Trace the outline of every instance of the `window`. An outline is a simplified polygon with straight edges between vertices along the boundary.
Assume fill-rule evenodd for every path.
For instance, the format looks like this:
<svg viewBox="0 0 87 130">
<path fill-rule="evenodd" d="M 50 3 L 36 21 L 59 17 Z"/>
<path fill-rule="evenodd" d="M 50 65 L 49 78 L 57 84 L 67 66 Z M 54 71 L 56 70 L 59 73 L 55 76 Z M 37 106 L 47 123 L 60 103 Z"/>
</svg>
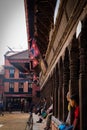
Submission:
<svg viewBox="0 0 87 130">
<path fill-rule="evenodd" d="M 19 78 L 26 78 L 26 75 L 24 73 L 20 72 L 19 73 Z"/>
<path fill-rule="evenodd" d="M 23 83 L 19 83 L 19 92 L 22 93 L 23 93 L 23 89 L 24 85 Z"/>
<path fill-rule="evenodd" d="M 15 72 L 13 68 L 11 68 L 10 71 L 10 78 L 14 78 L 14 72 Z"/>
<path fill-rule="evenodd" d="M 0 79 L 0 85 L 2 85 L 2 79 Z"/>
<path fill-rule="evenodd" d="M 14 83 L 10 83 L 9 88 L 9 92 L 14 92 Z"/>
<path fill-rule="evenodd" d="M 40 91 L 36 91 L 36 97 L 40 97 Z"/>
<path fill-rule="evenodd" d="M 31 94 L 32 94 L 32 84 L 29 84 L 28 82 L 28 93 Z"/>
</svg>

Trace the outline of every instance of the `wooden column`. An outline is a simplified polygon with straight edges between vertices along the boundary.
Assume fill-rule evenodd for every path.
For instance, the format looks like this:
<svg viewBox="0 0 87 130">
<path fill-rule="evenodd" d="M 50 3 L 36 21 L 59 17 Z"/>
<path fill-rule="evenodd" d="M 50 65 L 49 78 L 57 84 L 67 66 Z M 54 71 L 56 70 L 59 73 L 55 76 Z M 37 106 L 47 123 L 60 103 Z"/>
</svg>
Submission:
<svg viewBox="0 0 87 130">
<path fill-rule="evenodd" d="M 75 34 L 70 45 L 70 89 L 69 87 L 71 94 L 74 94 L 79 92 L 79 80 L 78 82 L 79 76 L 79 54 L 78 41 L 76 38 Z"/>
<path fill-rule="evenodd" d="M 51 100 L 51 96 L 53 95 L 52 91 L 53 87 L 52 89 L 53 85 L 51 76 L 50 75 L 42 90 L 41 91 L 41 95 L 42 97 L 46 97 L 47 99 L 47 108 L 51 105 L 52 101 Z"/>
<path fill-rule="evenodd" d="M 56 103 L 55 90 L 55 71 L 53 70 L 52 80 L 53 90 L 53 115 L 56 116 L 56 109 L 55 105 Z"/>
<path fill-rule="evenodd" d="M 59 81 L 58 68 L 58 63 L 55 68 L 55 117 L 58 117 L 58 93 Z"/>
<path fill-rule="evenodd" d="M 59 120 L 63 120 L 63 94 L 62 90 L 63 86 L 63 67 L 62 58 L 61 56 L 59 63 L 59 82 L 58 95 L 58 116 Z"/>
<path fill-rule="evenodd" d="M 53 76 L 55 76 L 53 78 L 54 82 L 53 80 L 54 88 L 54 115 L 56 118 L 56 80 L 55 82 L 56 78 L 55 80 L 56 76 L 55 77 L 56 73 L 56 68 L 54 68 L 54 72 Z"/>
<path fill-rule="evenodd" d="M 48 102 L 49 104 L 48 105 L 50 106 L 52 102 L 51 99 L 52 92 L 51 94 L 52 90 L 52 88 L 51 77 L 49 77 L 48 86 L 48 92 L 49 90 L 48 97 Z"/>
<path fill-rule="evenodd" d="M 87 128 L 87 17 L 83 22 L 82 29 L 81 33 L 79 37 L 79 43 L 80 57 L 80 70 L 79 85 L 80 99 L 80 130 L 86 130 Z"/>
<path fill-rule="evenodd" d="M 69 88 L 71 95 L 77 93 L 78 95 L 79 91 L 79 55 L 78 42 L 75 35 L 74 36 L 70 45 L 70 81 Z M 73 122 L 74 115 L 73 117 L 74 113 L 73 115 L 73 111 L 71 108 L 71 125 Z"/>
<path fill-rule="evenodd" d="M 65 53 L 63 59 L 63 121 L 65 121 L 67 117 L 68 111 L 68 104 L 66 96 L 68 91 L 69 91 L 69 81 L 70 77 L 69 64 L 69 52 L 67 48 L 66 47 Z"/>
</svg>

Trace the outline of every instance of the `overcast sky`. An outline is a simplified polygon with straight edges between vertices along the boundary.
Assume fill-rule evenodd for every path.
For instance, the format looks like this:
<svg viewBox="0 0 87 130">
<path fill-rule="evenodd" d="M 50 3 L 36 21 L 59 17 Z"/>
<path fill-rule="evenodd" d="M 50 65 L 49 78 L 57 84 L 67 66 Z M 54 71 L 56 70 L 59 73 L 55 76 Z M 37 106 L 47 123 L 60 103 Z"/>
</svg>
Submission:
<svg viewBox="0 0 87 130">
<path fill-rule="evenodd" d="M 0 0 L 0 65 L 4 64 L 4 54 L 9 50 L 8 47 L 12 48 L 14 50 L 23 50 L 27 49 L 27 43 L 26 26 L 25 18 L 24 5 L 24 0 Z"/>
</svg>

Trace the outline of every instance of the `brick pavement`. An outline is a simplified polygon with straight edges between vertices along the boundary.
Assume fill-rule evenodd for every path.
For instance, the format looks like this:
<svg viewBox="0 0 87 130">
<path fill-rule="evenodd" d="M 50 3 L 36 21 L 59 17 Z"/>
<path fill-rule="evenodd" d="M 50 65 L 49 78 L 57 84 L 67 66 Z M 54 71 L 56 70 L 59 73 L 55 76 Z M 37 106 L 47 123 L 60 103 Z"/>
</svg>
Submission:
<svg viewBox="0 0 87 130">
<path fill-rule="evenodd" d="M 4 116 L 0 116 L 0 130 L 25 130 L 26 123 L 29 116 L 29 114 L 28 113 L 14 112 L 12 113 L 5 113 Z"/>
<path fill-rule="evenodd" d="M 13 113 L 5 113 L 4 116 L 0 116 L 0 130 L 25 130 L 26 124 L 28 120 L 29 116 L 29 114 L 27 113 L 15 112 L 11 112 Z M 36 123 L 36 122 L 38 119 L 38 115 L 33 114 L 33 130 L 44 130 L 45 125 L 46 121 L 46 119 L 42 121 L 44 122 L 41 123 Z"/>
</svg>

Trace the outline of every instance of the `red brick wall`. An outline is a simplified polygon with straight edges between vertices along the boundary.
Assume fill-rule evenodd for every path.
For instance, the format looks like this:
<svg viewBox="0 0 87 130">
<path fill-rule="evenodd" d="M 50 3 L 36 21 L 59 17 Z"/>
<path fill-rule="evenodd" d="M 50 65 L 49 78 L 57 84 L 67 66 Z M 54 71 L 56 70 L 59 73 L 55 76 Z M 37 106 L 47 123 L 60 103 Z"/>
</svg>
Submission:
<svg viewBox="0 0 87 130">
<path fill-rule="evenodd" d="M 28 82 L 25 82 L 24 85 L 24 92 L 28 92 Z"/>
<path fill-rule="evenodd" d="M 9 84 L 10 83 L 6 82 L 4 84 L 4 90 L 5 92 L 9 92 Z"/>
<path fill-rule="evenodd" d="M 19 91 L 18 88 L 18 82 L 15 82 L 14 85 L 14 92 L 18 92 Z"/>
<path fill-rule="evenodd" d="M 15 68 L 15 71 L 14 78 L 18 79 L 19 77 L 19 70 Z"/>
</svg>

